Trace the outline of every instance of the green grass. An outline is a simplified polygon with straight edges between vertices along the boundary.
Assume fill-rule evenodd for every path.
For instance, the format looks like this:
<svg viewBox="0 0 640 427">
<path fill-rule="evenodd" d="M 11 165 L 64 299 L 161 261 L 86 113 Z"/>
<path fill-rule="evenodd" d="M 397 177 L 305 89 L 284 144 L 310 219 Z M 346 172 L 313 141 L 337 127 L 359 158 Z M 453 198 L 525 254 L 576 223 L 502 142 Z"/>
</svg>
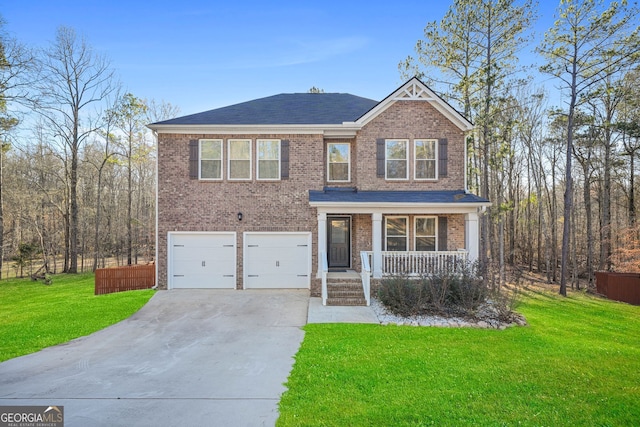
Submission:
<svg viewBox="0 0 640 427">
<path fill-rule="evenodd" d="M 129 317 L 143 306 L 153 294 L 153 290 L 133 291 L 94 296 L 94 275 L 89 273 L 76 275 L 53 275 L 53 284 L 49 286 L 26 279 L 9 279 L 0 281 L 0 361 L 35 352 L 46 347 L 66 342 L 72 339 L 90 334 Z"/>
<path fill-rule="evenodd" d="M 279 426 L 484 426 L 520 425 L 527 426 L 628 426 L 640 424 L 640 308 L 577 294 L 565 298 L 545 293 L 529 293 L 517 310 L 526 316 L 530 326 L 510 328 L 504 331 L 463 328 L 429 328 L 425 327 L 333 324 L 310 324 L 305 327 L 306 333 L 280 404 Z"/>
</svg>

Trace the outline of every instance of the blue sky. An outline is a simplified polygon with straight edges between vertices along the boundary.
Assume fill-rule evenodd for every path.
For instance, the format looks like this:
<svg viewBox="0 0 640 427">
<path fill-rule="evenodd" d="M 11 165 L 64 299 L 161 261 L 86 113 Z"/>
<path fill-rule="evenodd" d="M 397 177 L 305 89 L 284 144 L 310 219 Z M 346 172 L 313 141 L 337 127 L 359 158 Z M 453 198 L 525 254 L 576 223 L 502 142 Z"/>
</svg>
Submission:
<svg viewBox="0 0 640 427">
<path fill-rule="evenodd" d="M 416 41 L 422 37 L 425 23 L 442 18 L 450 3 L 443 1 L 325 1 L 198 1 L 194 0 L 172 1 L 98 1 L 88 0 L 46 1 L 17 0 L 4 3 L 0 8 L 7 33 L 31 47 L 45 47 L 53 38 L 59 25 L 71 26 L 96 49 L 109 57 L 126 90 L 141 98 L 164 100 L 180 107 L 183 115 L 281 93 L 305 92 L 313 86 L 332 92 L 344 92 L 380 100 L 402 84 L 396 64 L 412 52 Z M 555 1 L 541 0 L 540 18 L 535 27 L 539 35 L 552 24 Z M 528 47 L 520 56 L 528 58 L 533 47 Z"/>
</svg>

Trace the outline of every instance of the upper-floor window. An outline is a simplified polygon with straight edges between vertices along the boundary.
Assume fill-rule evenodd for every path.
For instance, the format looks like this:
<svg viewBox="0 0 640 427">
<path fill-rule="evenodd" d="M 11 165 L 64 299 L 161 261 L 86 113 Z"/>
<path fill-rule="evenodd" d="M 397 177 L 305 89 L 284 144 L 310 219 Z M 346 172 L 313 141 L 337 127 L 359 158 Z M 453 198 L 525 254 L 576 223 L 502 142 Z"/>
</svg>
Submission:
<svg viewBox="0 0 640 427">
<path fill-rule="evenodd" d="M 433 139 L 416 139 L 414 142 L 414 155 L 415 157 L 414 176 L 416 180 L 429 180 L 437 178 L 437 140 Z"/>
<path fill-rule="evenodd" d="M 199 178 L 205 180 L 222 180 L 222 155 L 223 151 L 222 146 L 222 140 L 214 139 L 216 140 L 199 140 Z"/>
<path fill-rule="evenodd" d="M 437 247 L 437 217 L 415 217 L 415 251 L 435 251 Z"/>
<path fill-rule="evenodd" d="M 350 143 L 329 143 L 327 147 L 328 165 L 327 180 L 331 182 L 346 182 L 350 181 Z"/>
<path fill-rule="evenodd" d="M 247 180 L 251 179 L 251 140 L 247 139 L 230 139 L 228 142 L 228 180 Z"/>
<path fill-rule="evenodd" d="M 408 217 L 385 217 L 385 251 L 407 251 L 408 247 Z"/>
<path fill-rule="evenodd" d="M 404 180 L 408 179 L 408 140 L 385 140 L 385 178 L 391 180 Z"/>
<path fill-rule="evenodd" d="M 257 180 L 280 180 L 280 157 L 281 153 L 280 144 L 280 140 L 258 140 L 257 141 Z"/>
</svg>

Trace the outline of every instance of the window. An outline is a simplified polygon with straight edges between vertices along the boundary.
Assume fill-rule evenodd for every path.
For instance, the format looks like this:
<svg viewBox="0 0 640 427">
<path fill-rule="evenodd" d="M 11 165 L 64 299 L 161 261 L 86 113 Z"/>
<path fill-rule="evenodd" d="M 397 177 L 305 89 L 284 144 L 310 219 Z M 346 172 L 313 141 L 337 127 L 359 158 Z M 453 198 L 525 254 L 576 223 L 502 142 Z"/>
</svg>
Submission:
<svg viewBox="0 0 640 427">
<path fill-rule="evenodd" d="M 385 217 L 385 251 L 407 251 L 407 245 L 408 235 L 407 231 L 408 219 L 407 217 Z"/>
<path fill-rule="evenodd" d="M 385 167 L 386 171 L 385 178 L 392 180 L 403 180 L 408 179 L 408 140 L 386 140 Z"/>
<path fill-rule="evenodd" d="M 280 180 L 280 140 L 257 140 L 257 150 L 258 154 L 257 163 L 257 180 Z"/>
<path fill-rule="evenodd" d="M 415 217 L 415 251 L 435 251 L 437 247 L 437 221 L 436 217 Z"/>
<path fill-rule="evenodd" d="M 415 167 L 414 172 L 416 180 L 422 180 L 437 179 L 437 152 L 437 140 L 427 139 L 418 139 L 414 141 L 415 147 L 414 155 L 415 157 Z"/>
<path fill-rule="evenodd" d="M 199 140 L 199 178 L 203 180 L 222 180 L 222 140 Z"/>
<path fill-rule="evenodd" d="M 251 179 L 251 140 L 239 140 L 230 139 L 228 142 L 228 180 L 246 180 Z"/>
<path fill-rule="evenodd" d="M 329 143 L 327 147 L 328 165 L 327 180 L 334 182 L 346 182 L 350 181 L 350 144 L 346 143 Z"/>
</svg>

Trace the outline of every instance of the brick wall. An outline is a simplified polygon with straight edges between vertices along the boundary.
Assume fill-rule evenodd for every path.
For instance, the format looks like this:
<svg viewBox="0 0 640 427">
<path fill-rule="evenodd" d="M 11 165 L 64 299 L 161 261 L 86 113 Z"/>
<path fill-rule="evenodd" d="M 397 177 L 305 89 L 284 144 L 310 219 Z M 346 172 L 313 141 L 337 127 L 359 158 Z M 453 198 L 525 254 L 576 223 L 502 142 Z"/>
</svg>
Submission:
<svg viewBox="0 0 640 427">
<path fill-rule="evenodd" d="M 359 190 L 458 190 L 464 188 L 464 133 L 428 103 L 419 101 L 404 101 L 395 103 L 360 130 L 357 137 L 356 155 L 358 159 L 356 175 L 359 178 L 357 184 Z M 448 138 L 448 173 L 447 177 L 432 181 L 413 180 L 413 139 Z M 383 178 L 376 178 L 376 142 L 377 138 L 387 138 L 408 139 L 410 148 L 409 163 L 409 179 L 404 181 L 387 181 Z"/>
<path fill-rule="evenodd" d="M 237 268 L 238 288 L 242 288 L 242 233 L 246 231 L 304 231 L 313 233 L 313 261 L 316 266 L 317 220 L 315 211 L 308 204 L 308 189 L 322 189 L 324 182 L 323 139 L 321 135 L 212 135 L 194 134 L 188 135 L 160 134 L 158 144 L 158 284 L 160 288 L 167 288 L 167 232 L 172 231 L 236 231 L 238 236 L 238 264 Z M 202 181 L 189 178 L 188 164 L 189 154 L 189 139 L 224 139 L 250 138 L 253 144 L 252 181 Z M 290 141 L 290 178 L 279 181 L 256 181 L 255 146 L 256 138 L 271 138 L 286 139 Z M 242 222 L 237 219 L 238 211 L 243 213 Z"/>
<path fill-rule="evenodd" d="M 356 187 L 360 190 L 413 190 L 462 189 L 464 185 L 464 134 L 426 102 L 404 101 L 393 105 L 364 127 L 355 139 L 323 140 L 323 135 L 273 135 L 159 134 L 158 149 L 158 286 L 162 289 L 167 287 L 167 232 L 172 231 L 236 231 L 238 238 L 237 288 L 242 288 L 242 233 L 246 231 L 300 231 L 313 232 L 312 293 L 318 295 L 321 282 L 316 278 L 317 254 L 317 223 L 316 210 L 309 207 L 308 194 L 309 189 L 321 190 L 326 184 L 326 142 L 351 142 L 351 183 L 330 185 Z M 376 138 L 399 138 L 412 140 L 416 138 L 439 138 L 448 137 L 448 177 L 434 181 L 413 181 L 413 164 L 410 164 L 410 180 L 389 182 L 376 177 Z M 201 181 L 189 178 L 189 141 L 193 139 L 248 139 L 252 139 L 252 179 L 247 181 Z M 289 179 L 278 181 L 256 181 L 256 139 L 262 138 L 286 139 L 290 141 L 290 158 Z M 353 215 L 352 260 L 354 268 L 360 268 L 359 254 L 361 250 L 371 250 L 371 215 Z M 453 250 L 464 246 L 464 217 L 452 214 L 449 218 L 449 247 Z M 242 212 L 243 220 L 238 222 L 237 213 Z M 224 175 L 227 170 L 225 151 Z"/>
</svg>

